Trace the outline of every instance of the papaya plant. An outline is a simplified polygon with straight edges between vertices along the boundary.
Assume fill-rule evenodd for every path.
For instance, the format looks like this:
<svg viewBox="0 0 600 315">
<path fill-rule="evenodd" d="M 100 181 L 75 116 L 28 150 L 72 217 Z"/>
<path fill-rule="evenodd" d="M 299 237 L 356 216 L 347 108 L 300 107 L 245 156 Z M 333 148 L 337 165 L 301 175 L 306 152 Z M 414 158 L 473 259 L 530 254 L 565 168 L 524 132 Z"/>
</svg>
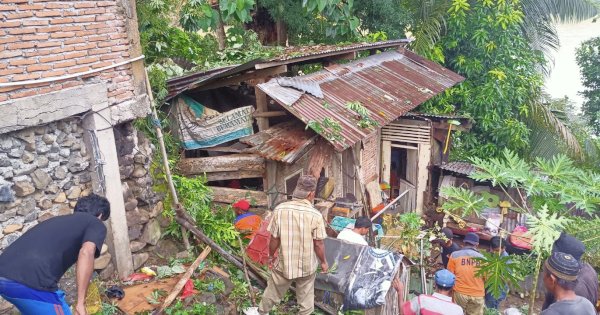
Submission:
<svg viewBox="0 0 600 315">
<path fill-rule="evenodd" d="M 586 244 L 592 248 L 600 248 L 600 226 L 592 224 L 585 225 L 583 228 L 574 226 L 572 222 L 582 222 L 573 214 L 576 209 L 593 216 L 600 210 L 600 174 L 577 167 L 573 161 L 562 154 L 551 159 L 537 159 L 533 162 L 528 162 L 518 156 L 515 152 L 505 149 L 499 158 L 484 159 L 476 157 L 470 159 L 477 170 L 468 177 L 477 181 L 490 183 L 492 186 L 500 188 L 511 201 L 514 210 L 527 216 L 528 234 L 533 237 L 532 252 L 536 258 L 534 280 L 538 278 L 542 260 L 550 253 L 553 243 L 565 229 L 581 236 L 587 236 Z M 486 277 L 487 289 L 496 295 L 508 284 L 513 284 L 517 279 L 512 276 L 514 265 L 498 254 L 485 255 L 481 262 L 479 274 Z M 447 199 L 442 208 L 456 216 L 472 213 L 481 213 L 485 205 L 470 191 L 462 187 L 451 187 L 442 189 L 442 193 Z M 531 306 L 535 302 L 535 284 L 531 296 Z M 501 231 L 506 234 L 511 231 Z M 598 219 L 592 220 L 597 223 Z"/>
</svg>

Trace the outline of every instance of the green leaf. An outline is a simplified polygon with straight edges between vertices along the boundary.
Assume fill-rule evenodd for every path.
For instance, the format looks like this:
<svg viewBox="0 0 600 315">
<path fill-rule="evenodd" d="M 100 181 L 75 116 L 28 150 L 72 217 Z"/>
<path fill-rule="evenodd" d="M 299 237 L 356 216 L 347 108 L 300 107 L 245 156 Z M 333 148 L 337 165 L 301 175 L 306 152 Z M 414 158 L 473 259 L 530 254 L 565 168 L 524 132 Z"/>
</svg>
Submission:
<svg viewBox="0 0 600 315">
<path fill-rule="evenodd" d="M 322 11 L 324 10 L 326 6 L 328 1 L 326 0 L 319 0 L 315 1 L 317 2 L 318 11 L 320 12 L 324 12 Z"/>
<path fill-rule="evenodd" d="M 518 265 L 513 262 L 511 256 L 502 256 L 497 253 L 482 252 L 483 258 L 476 258 L 474 259 L 480 263 L 479 267 L 476 272 L 476 276 L 484 278 L 486 291 L 491 293 L 494 297 L 498 298 L 502 292 L 507 292 L 508 286 L 511 285 L 517 285 L 520 280 L 516 277 Z"/>
<path fill-rule="evenodd" d="M 565 227 L 572 219 L 563 216 L 559 217 L 557 213 L 550 214 L 546 205 L 543 205 L 534 216 L 529 216 L 527 222 L 530 228 L 526 234 L 532 237 L 534 250 L 539 253 L 548 253 L 551 251 L 554 241 L 558 238 Z"/>
<path fill-rule="evenodd" d="M 442 205 L 442 209 L 454 214 L 465 217 L 473 213 L 478 215 L 486 206 L 486 205 L 482 197 L 477 195 L 471 191 L 460 187 L 447 186 L 447 187 L 442 188 L 440 195 L 447 199 Z"/>
</svg>

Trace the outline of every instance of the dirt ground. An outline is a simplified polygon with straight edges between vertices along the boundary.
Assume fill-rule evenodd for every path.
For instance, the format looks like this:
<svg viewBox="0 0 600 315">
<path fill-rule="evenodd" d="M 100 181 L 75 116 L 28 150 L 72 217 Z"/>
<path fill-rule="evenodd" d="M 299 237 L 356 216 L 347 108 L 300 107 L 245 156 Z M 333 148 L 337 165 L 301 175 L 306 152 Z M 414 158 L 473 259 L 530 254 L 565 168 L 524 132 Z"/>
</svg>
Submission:
<svg viewBox="0 0 600 315">
<path fill-rule="evenodd" d="M 504 302 L 501 303 L 500 310 L 503 311 L 506 309 L 511 307 L 518 308 L 524 305 L 529 303 L 529 297 L 524 298 L 526 299 L 521 299 L 521 297 L 513 294 L 509 294 L 507 298 Z M 535 314 L 539 314 L 541 313 L 541 309 L 543 302 L 543 297 L 536 299 L 534 310 Z"/>
</svg>

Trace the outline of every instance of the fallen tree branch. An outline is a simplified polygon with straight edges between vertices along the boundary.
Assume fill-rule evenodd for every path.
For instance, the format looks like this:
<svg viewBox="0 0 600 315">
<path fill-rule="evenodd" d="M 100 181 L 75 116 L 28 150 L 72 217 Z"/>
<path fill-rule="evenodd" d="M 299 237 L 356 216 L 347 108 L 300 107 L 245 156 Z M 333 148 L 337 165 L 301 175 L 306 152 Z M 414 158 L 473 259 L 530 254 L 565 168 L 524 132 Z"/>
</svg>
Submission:
<svg viewBox="0 0 600 315">
<path fill-rule="evenodd" d="M 198 238 L 202 242 L 207 245 L 220 255 L 223 258 L 241 270 L 244 268 L 242 262 L 238 258 L 226 251 L 208 237 L 198 228 L 188 220 L 181 216 L 178 210 L 178 215 L 174 218 L 180 225 L 184 227 Z M 266 287 L 266 284 L 262 278 L 258 276 L 253 272 L 250 272 L 249 275 L 252 279 L 258 282 L 261 287 Z"/>
<path fill-rule="evenodd" d="M 175 220 L 183 227 L 184 227 L 201 241 L 223 257 L 223 258 L 231 263 L 238 268 L 243 270 L 245 265 L 236 257 L 223 249 L 211 239 L 204 234 L 195 224 L 194 220 L 188 213 L 184 211 L 183 207 L 180 204 L 176 209 L 176 213 Z M 256 281 L 261 288 L 266 288 L 268 277 L 258 270 L 259 269 L 249 261 L 247 265 L 250 269 L 248 273 L 251 278 Z M 314 305 L 329 315 L 336 315 L 329 306 L 321 302 L 315 301 Z M 290 287 L 291 291 L 295 292 L 295 287 Z"/>
<path fill-rule="evenodd" d="M 167 307 L 169 307 L 178 295 L 192 275 L 194 271 L 195 271 L 208 255 L 211 251 L 211 247 L 206 247 L 197 258 L 190 266 L 182 276 L 175 286 L 171 292 L 164 301 L 159 309 L 152 314 L 157 315 L 161 315 Z"/>
</svg>

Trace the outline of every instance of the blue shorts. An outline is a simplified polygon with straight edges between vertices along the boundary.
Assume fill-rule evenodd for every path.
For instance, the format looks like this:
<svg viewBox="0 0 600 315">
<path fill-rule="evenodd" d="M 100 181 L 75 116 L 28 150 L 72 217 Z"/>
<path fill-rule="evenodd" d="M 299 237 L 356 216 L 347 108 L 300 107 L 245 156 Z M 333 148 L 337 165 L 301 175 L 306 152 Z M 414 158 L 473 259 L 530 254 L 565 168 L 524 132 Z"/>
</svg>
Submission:
<svg viewBox="0 0 600 315">
<path fill-rule="evenodd" d="M 34 289 L 12 280 L 0 277 L 0 295 L 6 300 L 11 303 L 24 315 L 72 315 L 69 305 L 66 302 L 64 292 L 60 290 L 53 292 L 43 291 Z"/>
</svg>

